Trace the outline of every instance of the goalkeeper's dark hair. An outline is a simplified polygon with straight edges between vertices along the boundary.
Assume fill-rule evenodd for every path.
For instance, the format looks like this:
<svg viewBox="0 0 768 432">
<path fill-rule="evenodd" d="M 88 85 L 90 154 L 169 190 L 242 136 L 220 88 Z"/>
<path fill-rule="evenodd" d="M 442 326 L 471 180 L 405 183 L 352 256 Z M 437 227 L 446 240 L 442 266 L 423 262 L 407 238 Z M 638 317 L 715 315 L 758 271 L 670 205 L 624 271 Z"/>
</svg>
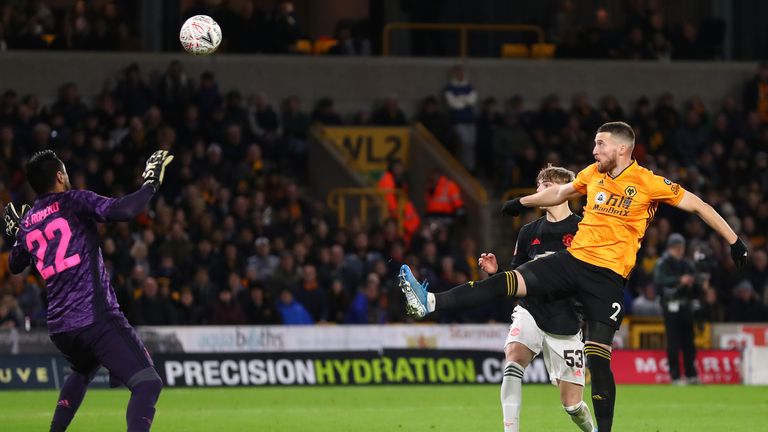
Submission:
<svg viewBox="0 0 768 432">
<path fill-rule="evenodd" d="M 64 170 L 64 164 L 52 150 L 44 150 L 36 153 L 32 156 L 26 166 L 27 179 L 34 191 L 39 195 L 45 194 L 52 190 L 55 184 L 57 172 Z"/>
<path fill-rule="evenodd" d="M 560 184 L 566 184 L 575 180 L 575 173 L 563 167 L 554 166 L 549 164 L 540 171 L 537 177 L 537 183 L 544 181 Z"/>
</svg>

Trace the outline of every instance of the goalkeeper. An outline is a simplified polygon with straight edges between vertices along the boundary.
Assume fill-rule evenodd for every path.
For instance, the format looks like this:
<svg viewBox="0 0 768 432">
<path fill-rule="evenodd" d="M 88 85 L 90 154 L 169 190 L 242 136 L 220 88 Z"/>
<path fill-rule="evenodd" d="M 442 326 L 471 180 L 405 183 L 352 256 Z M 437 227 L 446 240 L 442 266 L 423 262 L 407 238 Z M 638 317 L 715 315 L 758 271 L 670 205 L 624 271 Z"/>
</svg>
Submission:
<svg viewBox="0 0 768 432">
<path fill-rule="evenodd" d="M 12 273 L 21 273 L 28 265 L 34 265 L 47 284 L 47 321 L 50 338 L 71 365 L 73 371 L 63 384 L 50 428 L 52 432 L 66 431 L 85 395 L 88 385 L 101 365 L 109 370 L 112 383 L 125 385 L 131 392 L 126 414 L 128 432 L 149 431 L 155 414 L 155 406 L 162 388 L 162 382 L 145 347 L 120 310 L 100 250 L 97 223 L 132 220 L 147 205 L 162 183 L 165 169 L 174 157 L 163 150 L 155 151 L 148 160 L 143 174 L 144 184 L 138 191 L 118 199 L 104 197 L 86 190 L 72 190 L 65 166 L 52 150 L 44 150 L 33 155 L 27 165 L 27 180 L 38 196 L 31 208 L 25 204 L 18 211 L 12 202 L 5 206 L 6 235 L 16 241 L 9 255 L 9 266 Z"/>
</svg>

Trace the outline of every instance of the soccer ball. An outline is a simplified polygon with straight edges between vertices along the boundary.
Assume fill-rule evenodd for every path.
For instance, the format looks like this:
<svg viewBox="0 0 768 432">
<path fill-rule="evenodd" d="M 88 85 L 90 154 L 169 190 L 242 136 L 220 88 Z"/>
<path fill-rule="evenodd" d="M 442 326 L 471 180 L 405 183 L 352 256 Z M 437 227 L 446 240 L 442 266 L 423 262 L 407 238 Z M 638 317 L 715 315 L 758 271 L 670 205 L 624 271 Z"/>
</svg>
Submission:
<svg viewBox="0 0 768 432">
<path fill-rule="evenodd" d="M 213 53 L 219 45 L 222 39 L 222 34 L 220 26 L 210 17 L 205 15 L 196 15 L 188 19 L 181 28 L 179 36 L 181 44 L 186 51 L 195 55 L 207 55 Z"/>
</svg>

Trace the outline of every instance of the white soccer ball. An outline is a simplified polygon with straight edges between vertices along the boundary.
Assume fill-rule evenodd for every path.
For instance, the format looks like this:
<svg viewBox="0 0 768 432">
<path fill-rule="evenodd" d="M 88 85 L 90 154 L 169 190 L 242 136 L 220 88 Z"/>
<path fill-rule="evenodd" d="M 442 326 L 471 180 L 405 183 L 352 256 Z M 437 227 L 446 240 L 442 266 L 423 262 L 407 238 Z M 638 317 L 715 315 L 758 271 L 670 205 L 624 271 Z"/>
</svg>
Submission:
<svg viewBox="0 0 768 432">
<path fill-rule="evenodd" d="M 208 55 L 214 52 L 222 41 L 222 34 L 220 26 L 210 17 L 206 15 L 197 15 L 191 17 L 185 22 L 181 28 L 179 36 L 181 44 L 186 51 L 195 55 Z"/>
</svg>

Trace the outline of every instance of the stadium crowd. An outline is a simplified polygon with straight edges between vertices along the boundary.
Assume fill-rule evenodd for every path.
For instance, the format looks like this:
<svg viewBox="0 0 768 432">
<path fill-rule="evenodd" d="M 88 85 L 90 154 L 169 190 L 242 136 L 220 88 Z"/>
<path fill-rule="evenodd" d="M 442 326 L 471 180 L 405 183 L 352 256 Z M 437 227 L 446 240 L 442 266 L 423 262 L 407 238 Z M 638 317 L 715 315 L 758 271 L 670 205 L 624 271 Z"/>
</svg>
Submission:
<svg viewBox="0 0 768 432">
<path fill-rule="evenodd" d="M 697 193 L 717 209 L 752 247 L 751 262 L 742 274 L 735 271 L 726 246 L 697 219 L 673 208 L 662 207 L 648 231 L 626 294 L 627 313 L 660 314 L 658 295 L 653 283 L 653 270 L 673 232 L 682 233 L 687 241 L 687 256 L 695 269 L 699 318 L 714 321 L 768 321 L 768 258 L 765 227 L 768 223 L 768 107 L 760 90 L 768 83 L 768 66 L 761 67 L 753 82 L 746 83 L 743 101 L 728 97 L 713 112 L 697 97 L 679 104 L 671 93 L 652 100 L 642 95 L 626 112 L 613 96 L 605 96 L 594 106 L 586 94 L 576 94 L 566 108 L 558 95 L 549 96 L 534 110 L 519 95 L 506 99 L 486 97 L 477 105 L 462 105 L 463 115 L 455 116 L 456 103 L 445 102 L 456 83 L 447 85 L 442 94 L 428 96 L 410 119 L 391 97 L 368 113 L 337 113 L 330 98 L 321 98 L 309 113 L 297 97 L 290 97 L 275 107 L 263 93 L 244 97 L 238 90 L 221 90 L 212 72 L 195 79 L 186 74 L 181 63 L 173 62 L 156 82 L 148 82 L 138 65 L 128 66 L 114 88 L 107 89 L 93 101 L 82 101 L 75 83 L 62 84 L 57 101 L 45 107 L 36 94 L 20 95 L 7 89 L 0 100 L 0 201 L 30 202 L 35 198 L 25 181 L 24 164 L 34 152 L 52 147 L 66 164 L 73 187 L 119 197 L 140 187 L 143 162 L 156 149 L 167 149 L 176 156 L 158 196 L 143 215 L 131 222 L 103 225 L 100 231 L 103 254 L 122 308 L 135 325 L 369 323 L 399 322 L 405 319 L 395 273 L 405 261 L 437 292 L 483 275 L 477 267 L 478 245 L 470 238 L 455 238 L 445 225 L 423 224 L 408 241 L 399 235 L 393 219 L 365 227 L 357 220 L 338 228 L 322 199 L 305 194 L 308 134 L 312 123 L 397 125 L 420 120 L 459 157 L 467 156 L 464 139 L 473 131 L 477 175 L 495 189 L 532 186 L 539 169 L 548 162 L 577 171 L 590 163 L 593 132 L 605 120 L 627 120 L 637 129 L 636 157 L 640 163 Z M 15 277 L 7 271 L 8 238 L 0 242 L 0 328 L 45 325 L 45 287 L 34 269 Z M 442 322 L 507 321 L 510 305 L 492 305 L 485 308 L 435 316 Z M 407 173 L 396 182 L 407 182 Z"/>
<path fill-rule="evenodd" d="M 597 7 L 592 16 L 577 12 L 574 0 L 562 0 L 556 9 L 518 24 L 535 24 L 546 30 L 546 41 L 557 46 L 555 56 L 559 58 L 578 58 L 656 60 L 711 60 L 722 58 L 726 24 L 720 19 L 706 18 L 698 22 L 688 21 L 672 23 L 666 18 L 664 3 L 654 1 L 629 1 L 619 10 Z M 60 2 L 40 0 L 22 2 L 9 0 L 0 0 L 0 51 L 11 49 L 31 49 L 121 51 L 146 50 L 137 24 L 141 11 L 135 2 L 115 0 L 76 1 L 64 8 Z M 209 1 L 210 0 L 180 2 L 181 15 L 167 18 L 182 20 L 197 14 L 211 15 L 225 30 L 221 52 L 282 54 L 304 52 L 296 43 L 300 40 L 310 39 L 291 1 L 276 1 L 273 8 L 261 8 L 252 0 Z M 380 34 L 381 28 L 371 28 L 373 19 L 361 21 L 342 19 L 337 24 L 333 35 L 314 35 L 318 39 L 332 39 L 338 43 L 327 53 L 338 55 L 372 55 L 371 33 Z M 461 12 L 468 6 L 446 2 L 402 2 L 403 12 L 414 22 L 462 22 Z M 436 56 L 450 55 L 448 47 L 454 45 L 443 32 L 413 32 L 411 55 Z M 496 46 L 489 52 L 487 47 L 478 55 L 499 56 L 499 50 Z M 164 42 L 165 48 L 179 50 L 178 44 Z M 176 39 L 169 33 L 164 40 Z"/>
</svg>

